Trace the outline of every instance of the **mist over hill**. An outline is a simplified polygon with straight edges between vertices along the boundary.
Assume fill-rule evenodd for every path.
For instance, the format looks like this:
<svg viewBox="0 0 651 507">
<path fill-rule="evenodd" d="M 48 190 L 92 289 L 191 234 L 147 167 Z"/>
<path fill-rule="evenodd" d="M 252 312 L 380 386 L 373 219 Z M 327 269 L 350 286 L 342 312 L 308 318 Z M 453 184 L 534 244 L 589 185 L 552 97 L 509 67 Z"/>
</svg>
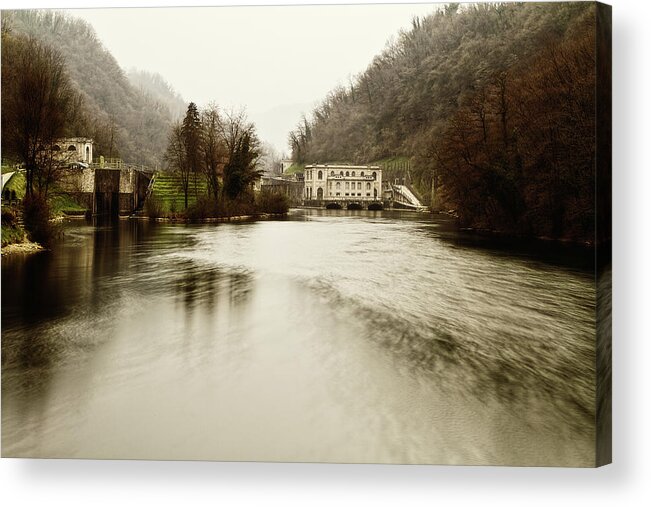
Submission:
<svg viewBox="0 0 651 507">
<path fill-rule="evenodd" d="M 96 142 L 94 154 L 109 157 L 119 157 L 128 162 L 157 166 L 161 163 L 171 122 L 179 116 L 183 99 L 158 75 L 136 70 L 126 73 L 111 54 L 102 44 L 91 25 L 85 21 L 57 11 L 45 10 L 2 11 L 3 28 L 17 35 L 33 37 L 55 49 L 64 56 L 68 74 L 83 100 L 83 114 L 77 123 L 71 127 L 69 134 L 92 137 Z"/>
<path fill-rule="evenodd" d="M 130 83 L 152 99 L 166 106 L 175 121 L 185 115 L 187 104 L 183 98 L 159 73 L 151 72 L 134 68 L 130 68 L 127 73 Z"/>
</svg>

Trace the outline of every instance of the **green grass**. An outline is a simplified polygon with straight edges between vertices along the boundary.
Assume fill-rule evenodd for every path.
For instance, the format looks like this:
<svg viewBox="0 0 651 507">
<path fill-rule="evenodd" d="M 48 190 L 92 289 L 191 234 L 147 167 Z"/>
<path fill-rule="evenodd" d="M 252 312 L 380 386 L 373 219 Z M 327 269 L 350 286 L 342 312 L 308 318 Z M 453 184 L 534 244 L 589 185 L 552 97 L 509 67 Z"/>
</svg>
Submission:
<svg viewBox="0 0 651 507">
<path fill-rule="evenodd" d="M 180 175 L 175 173 L 157 173 L 152 191 L 152 195 L 161 202 L 162 206 L 164 212 L 182 212 L 185 208 L 184 194 Z M 188 198 L 188 207 L 196 202 L 198 196 L 203 196 L 207 194 L 207 183 L 204 175 L 197 175 L 195 187 L 194 177 L 190 175 Z"/>
<path fill-rule="evenodd" d="M 16 172 L 7 183 L 4 188 L 3 192 L 7 190 L 14 191 L 16 192 L 16 197 L 19 199 L 23 199 L 25 195 L 26 189 L 26 178 L 24 172 Z"/>
<path fill-rule="evenodd" d="M 409 166 L 410 158 L 405 156 L 396 156 L 370 162 L 370 165 L 378 165 L 386 169 L 390 170 L 399 169 L 403 169 Z"/>
<path fill-rule="evenodd" d="M 57 194 L 49 197 L 49 201 L 51 212 L 53 216 L 59 216 L 63 214 L 72 212 L 73 213 L 86 211 L 86 207 L 81 205 L 72 197 L 66 194 Z"/>
<path fill-rule="evenodd" d="M 294 163 L 285 171 L 284 175 L 290 175 L 298 173 L 303 173 L 305 169 L 305 164 L 300 164 Z"/>
<path fill-rule="evenodd" d="M 18 243 L 22 243 L 25 239 L 25 231 L 20 227 L 12 227 L 2 226 L 1 231 L 1 244 L 3 247 L 11 244 Z"/>
</svg>

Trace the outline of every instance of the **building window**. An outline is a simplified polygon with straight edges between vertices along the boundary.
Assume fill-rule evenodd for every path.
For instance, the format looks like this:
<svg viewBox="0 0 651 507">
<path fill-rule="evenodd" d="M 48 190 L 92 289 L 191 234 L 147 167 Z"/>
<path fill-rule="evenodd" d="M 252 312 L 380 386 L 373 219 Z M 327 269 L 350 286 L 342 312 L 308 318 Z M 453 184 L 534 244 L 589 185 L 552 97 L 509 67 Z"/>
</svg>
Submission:
<svg viewBox="0 0 651 507">
<path fill-rule="evenodd" d="M 340 176 L 344 176 L 344 172 L 342 171 L 340 171 Z"/>
<path fill-rule="evenodd" d="M 334 171 L 331 171 L 330 176 L 333 176 L 334 178 L 335 174 Z"/>
<path fill-rule="evenodd" d="M 363 177 L 364 177 L 364 173 L 362 170 L 361 175 Z"/>
<path fill-rule="evenodd" d="M 361 190 L 361 182 L 358 182 L 357 185 L 357 189 L 360 190 Z"/>
<path fill-rule="evenodd" d="M 336 196 L 340 196 L 340 192 L 338 192 L 337 191 Z"/>
<path fill-rule="evenodd" d="M 321 180 L 323 179 L 323 174 L 321 170 L 319 170 L 318 173 L 318 179 Z"/>
<path fill-rule="evenodd" d="M 362 194 L 361 193 L 357 193 L 357 196 L 361 196 Z"/>
<path fill-rule="evenodd" d="M 355 171 L 352 171 L 352 177 L 355 177 L 355 173 L 356 175 Z"/>
<path fill-rule="evenodd" d="M 369 190 L 371 189 L 371 185 L 368 181 L 366 184 L 366 189 Z"/>
<path fill-rule="evenodd" d="M 371 193 L 370 195 L 370 192 L 367 192 L 366 195 L 368 197 L 370 197 Z"/>
<path fill-rule="evenodd" d="M 374 180 L 378 179 L 377 178 L 377 173 L 374 171 L 372 174 Z"/>
<path fill-rule="evenodd" d="M 72 152 L 73 151 L 77 151 L 75 146 L 74 145 L 70 145 L 68 148 L 68 151 Z"/>
<path fill-rule="evenodd" d="M 349 177 L 350 176 L 349 171 L 346 171 L 345 175 L 347 176 L 345 177 Z"/>
<path fill-rule="evenodd" d="M 341 184 L 340 182 L 336 182 L 336 188 L 339 189 L 341 188 Z M 339 195 L 338 193 L 337 195 Z"/>
</svg>

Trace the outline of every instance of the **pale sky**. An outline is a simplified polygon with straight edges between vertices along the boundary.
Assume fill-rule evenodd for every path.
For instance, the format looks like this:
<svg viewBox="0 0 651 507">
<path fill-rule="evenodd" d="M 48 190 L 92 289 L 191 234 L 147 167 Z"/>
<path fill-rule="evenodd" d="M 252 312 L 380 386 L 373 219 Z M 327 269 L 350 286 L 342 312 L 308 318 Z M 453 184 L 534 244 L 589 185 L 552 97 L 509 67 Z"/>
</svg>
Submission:
<svg viewBox="0 0 651 507">
<path fill-rule="evenodd" d="M 101 40 L 125 70 L 131 67 L 160 73 L 187 101 L 192 100 L 203 106 L 212 100 L 225 107 L 243 106 L 258 126 L 261 137 L 271 142 L 281 151 L 287 151 L 285 140 L 288 132 L 298 121 L 301 112 L 308 110 L 338 84 L 346 84 L 348 77 L 364 70 L 375 55 L 381 52 L 389 38 L 397 35 L 400 28 L 408 28 L 413 17 L 432 13 L 437 4 L 385 4 L 372 5 L 144 8 L 74 9 L 67 11 L 91 23 Z"/>
</svg>

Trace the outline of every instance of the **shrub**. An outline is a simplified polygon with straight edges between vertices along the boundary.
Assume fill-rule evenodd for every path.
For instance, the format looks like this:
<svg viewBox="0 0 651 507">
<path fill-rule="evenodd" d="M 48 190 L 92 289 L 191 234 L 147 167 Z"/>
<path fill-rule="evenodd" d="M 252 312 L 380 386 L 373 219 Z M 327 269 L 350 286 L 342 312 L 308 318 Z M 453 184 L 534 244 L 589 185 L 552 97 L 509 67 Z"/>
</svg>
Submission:
<svg viewBox="0 0 651 507">
<path fill-rule="evenodd" d="M 2 227 L 13 228 L 17 223 L 17 215 L 15 209 L 8 207 L 3 206 L 1 216 L 1 221 Z"/>
<path fill-rule="evenodd" d="M 38 195 L 33 195 L 25 198 L 23 202 L 23 214 L 24 226 L 29 240 L 37 243 L 47 248 L 51 246 L 59 233 L 58 227 L 50 221 L 50 209 L 46 199 Z"/>
<path fill-rule="evenodd" d="M 25 238 L 25 232 L 22 227 L 18 224 L 18 219 L 16 212 L 13 208 L 3 208 L 2 211 L 1 222 L 2 226 L 1 231 L 1 241 L 2 247 L 6 246 L 10 244 L 19 243 L 23 242 Z"/>
<path fill-rule="evenodd" d="M 289 210 L 289 200 L 285 194 L 277 192 L 271 192 L 263 191 L 257 196 L 256 203 L 257 212 L 263 213 L 284 214 Z"/>
<path fill-rule="evenodd" d="M 196 202 L 187 207 L 186 213 L 186 217 L 191 220 L 201 220 L 206 218 L 219 216 L 219 210 L 216 202 L 207 196 L 201 196 L 197 198 Z"/>
<path fill-rule="evenodd" d="M 147 199 L 144 207 L 146 215 L 151 218 L 161 218 L 164 214 L 164 203 L 156 196 L 152 193 Z"/>
</svg>

